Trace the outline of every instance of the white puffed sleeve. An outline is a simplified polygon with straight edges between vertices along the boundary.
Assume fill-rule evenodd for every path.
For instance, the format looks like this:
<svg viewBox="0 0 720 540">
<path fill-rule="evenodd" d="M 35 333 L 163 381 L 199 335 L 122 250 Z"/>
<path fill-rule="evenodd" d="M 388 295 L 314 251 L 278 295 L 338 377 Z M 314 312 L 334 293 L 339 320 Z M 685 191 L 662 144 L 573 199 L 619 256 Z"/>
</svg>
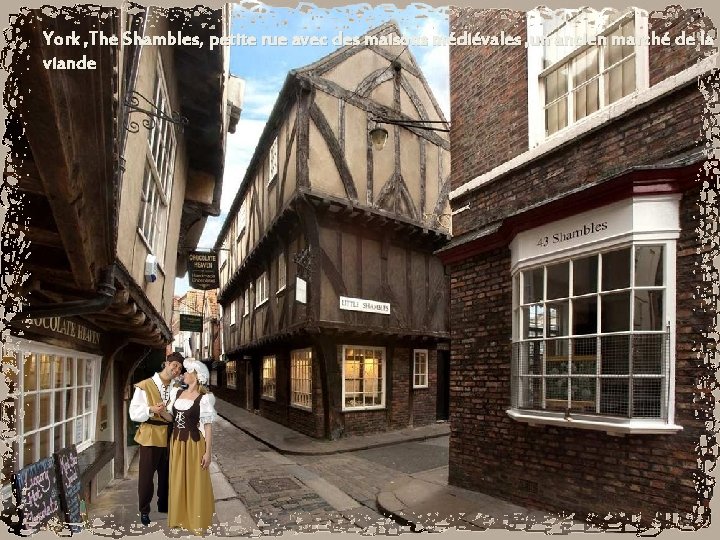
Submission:
<svg viewBox="0 0 720 540">
<path fill-rule="evenodd" d="M 203 426 L 204 424 L 211 423 L 215 421 L 216 414 L 215 405 L 215 396 L 212 394 L 205 394 L 201 397 L 200 404 L 200 426 Z"/>
</svg>

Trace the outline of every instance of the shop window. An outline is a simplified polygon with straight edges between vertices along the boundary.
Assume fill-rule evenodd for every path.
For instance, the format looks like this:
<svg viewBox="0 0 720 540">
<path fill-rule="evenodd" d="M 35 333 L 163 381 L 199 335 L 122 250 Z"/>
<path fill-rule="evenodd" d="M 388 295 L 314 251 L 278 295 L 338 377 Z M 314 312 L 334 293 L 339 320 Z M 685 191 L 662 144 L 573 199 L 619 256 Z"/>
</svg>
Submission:
<svg viewBox="0 0 720 540">
<path fill-rule="evenodd" d="M 291 352 L 291 405 L 309 409 L 312 408 L 312 349 L 304 349 L 302 350 L 296 350 Z"/>
<path fill-rule="evenodd" d="M 228 361 L 226 364 L 226 384 L 227 388 L 233 389 L 237 388 L 236 361 Z"/>
<path fill-rule="evenodd" d="M 172 193 L 176 147 L 174 125 L 166 120 L 155 119 L 148 135 L 148 150 L 146 154 L 138 229 L 148 248 L 162 266 L 164 257 L 169 205 Z M 155 104 L 159 111 L 169 116 L 172 115 L 166 86 L 162 62 L 158 54 L 153 95 Z"/>
<path fill-rule="evenodd" d="M 12 420 L 7 424 L 16 434 L 11 443 L 17 450 L 12 466 L 16 471 L 74 443 L 79 451 L 86 449 L 94 441 L 99 385 L 100 360 L 97 356 L 16 339 L 17 346 L 13 350 L 5 349 L 3 353 L 3 370 L 9 383 L 9 394 L 3 405 L 2 418 Z M 24 412 L 22 419 L 19 410 Z"/>
<path fill-rule="evenodd" d="M 672 244 L 627 245 L 529 268 L 520 269 L 514 277 L 513 406 L 518 409 L 587 415 L 668 421 L 671 401 L 671 338 L 667 298 L 674 294 L 674 284 L 668 282 L 666 269 L 675 262 L 667 253 Z"/>
<path fill-rule="evenodd" d="M 417 349 L 413 351 L 413 388 L 428 388 L 428 349 L 423 349 L 419 350 Z"/>
<path fill-rule="evenodd" d="M 275 399 L 276 395 L 276 358 L 273 356 L 265 356 L 262 361 L 262 397 L 265 398 Z"/>
<path fill-rule="evenodd" d="M 385 349 L 379 347 L 343 346 L 343 410 L 376 409 L 385 407 Z"/>
<path fill-rule="evenodd" d="M 648 75 L 647 14 L 640 10 L 632 9 L 623 13 L 610 9 L 599 11 L 587 8 L 550 11 L 546 9 L 530 11 L 528 15 L 528 72 L 531 88 L 529 108 L 531 147 L 550 136 L 635 92 L 648 87 Z"/>
</svg>

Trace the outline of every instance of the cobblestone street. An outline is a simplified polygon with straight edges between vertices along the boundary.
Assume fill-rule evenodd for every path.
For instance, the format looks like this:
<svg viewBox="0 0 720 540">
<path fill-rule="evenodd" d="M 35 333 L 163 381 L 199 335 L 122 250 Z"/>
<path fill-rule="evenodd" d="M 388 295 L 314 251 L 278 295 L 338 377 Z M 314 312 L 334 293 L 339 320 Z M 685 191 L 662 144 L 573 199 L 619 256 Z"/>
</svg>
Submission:
<svg viewBox="0 0 720 540">
<path fill-rule="evenodd" d="M 279 534 L 286 530 L 301 531 L 323 530 L 361 532 L 368 534 L 397 533 L 408 529 L 381 515 L 375 510 L 375 497 L 381 485 L 398 475 L 397 471 L 373 464 L 356 456 L 345 454 L 326 456 L 284 456 L 251 437 L 222 418 L 218 418 L 214 426 L 214 441 L 213 450 L 217 464 L 263 534 Z"/>
</svg>

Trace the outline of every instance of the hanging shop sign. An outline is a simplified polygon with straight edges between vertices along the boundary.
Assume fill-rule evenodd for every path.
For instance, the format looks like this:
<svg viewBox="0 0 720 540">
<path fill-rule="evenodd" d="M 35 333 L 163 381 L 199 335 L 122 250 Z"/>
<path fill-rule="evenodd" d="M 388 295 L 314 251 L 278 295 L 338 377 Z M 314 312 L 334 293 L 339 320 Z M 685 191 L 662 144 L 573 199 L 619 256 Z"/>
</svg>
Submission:
<svg viewBox="0 0 720 540">
<path fill-rule="evenodd" d="M 202 332 L 203 321 L 203 317 L 198 315 L 180 314 L 180 331 Z"/>
<path fill-rule="evenodd" d="M 356 311 L 389 315 L 391 306 L 390 303 L 379 302 L 371 300 L 340 296 L 339 304 L 340 310 Z"/>
<path fill-rule="evenodd" d="M 191 251 L 188 256 L 188 265 L 189 283 L 191 288 L 199 290 L 219 289 L 218 264 L 218 258 L 217 253 L 211 252 L 207 252 Z"/>
</svg>

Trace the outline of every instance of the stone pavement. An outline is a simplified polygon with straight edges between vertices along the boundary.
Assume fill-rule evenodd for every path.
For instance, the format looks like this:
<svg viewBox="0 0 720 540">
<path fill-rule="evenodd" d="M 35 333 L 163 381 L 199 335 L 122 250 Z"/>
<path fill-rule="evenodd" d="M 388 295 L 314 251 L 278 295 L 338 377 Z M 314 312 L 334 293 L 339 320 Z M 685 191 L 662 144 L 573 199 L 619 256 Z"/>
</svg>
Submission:
<svg viewBox="0 0 720 540">
<path fill-rule="evenodd" d="M 270 448 L 286 455 L 327 455 L 392 445 L 405 442 L 445 436 L 449 434 L 449 424 L 445 422 L 424 426 L 362 436 L 350 436 L 335 441 L 319 440 L 305 435 L 220 399 L 216 400 L 216 408 L 219 414 L 229 422 L 254 438 L 261 441 Z"/>
<path fill-rule="evenodd" d="M 167 515 L 151 511 L 152 523 L 147 527 L 143 526 L 139 520 L 137 492 L 138 460 L 136 453 L 125 478 L 114 479 L 88 508 L 88 517 L 89 529 L 93 534 L 115 538 L 138 535 L 161 531 L 170 537 L 192 536 L 189 532 L 176 529 L 170 529 L 167 525 Z M 232 536 L 259 533 L 253 520 L 218 467 L 217 462 L 212 462 L 210 468 L 215 498 L 216 512 L 211 533 L 217 536 Z M 156 505 L 153 499 L 152 508 Z"/>
</svg>

